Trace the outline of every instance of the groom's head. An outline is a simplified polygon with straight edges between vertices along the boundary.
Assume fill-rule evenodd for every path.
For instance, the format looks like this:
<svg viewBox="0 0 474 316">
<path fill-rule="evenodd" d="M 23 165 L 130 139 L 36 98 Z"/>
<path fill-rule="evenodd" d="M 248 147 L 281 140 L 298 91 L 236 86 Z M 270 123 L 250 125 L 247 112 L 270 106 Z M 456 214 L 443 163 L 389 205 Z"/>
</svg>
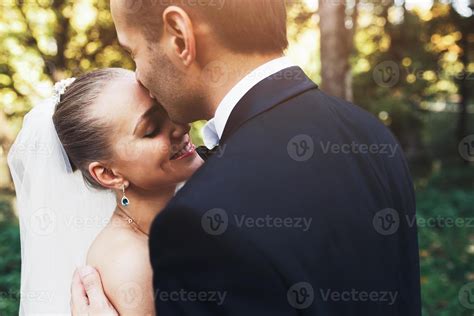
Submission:
<svg viewBox="0 0 474 316">
<path fill-rule="evenodd" d="M 112 13 L 121 45 L 130 52 L 136 64 L 137 78 L 166 109 L 173 120 L 181 123 L 185 123 L 212 117 L 207 102 L 210 94 L 226 85 L 226 71 L 234 71 L 240 65 L 251 63 L 252 59 L 264 56 L 281 55 L 288 44 L 286 33 L 286 12 L 284 0 L 111 0 Z"/>
</svg>

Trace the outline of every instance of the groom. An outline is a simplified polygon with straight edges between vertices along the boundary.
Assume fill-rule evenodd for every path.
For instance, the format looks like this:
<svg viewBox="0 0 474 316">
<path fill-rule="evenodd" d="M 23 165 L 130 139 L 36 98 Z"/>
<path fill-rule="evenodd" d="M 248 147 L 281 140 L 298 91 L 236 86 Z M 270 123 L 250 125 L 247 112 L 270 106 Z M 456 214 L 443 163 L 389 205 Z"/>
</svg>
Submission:
<svg viewBox="0 0 474 316">
<path fill-rule="evenodd" d="M 415 201 L 412 181 L 401 149 L 392 135 L 376 118 L 354 105 L 326 94 L 282 53 L 287 48 L 285 4 L 283 0 L 199 0 L 137 1 L 111 0 L 111 8 L 120 43 L 136 61 L 137 78 L 166 109 L 172 120 L 181 123 L 209 120 L 203 131 L 205 145 L 214 151 L 206 152 L 207 161 L 153 222 L 149 242 L 157 315 L 420 315 L 419 263 L 416 226 L 410 224 L 415 215 Z M 72 285 L 72 309 L 92 315 L 106 315 L 115 313 L 103 292 L 97 272 L 92 269 L 83 269 L 81 282 Z"/>
</svg>

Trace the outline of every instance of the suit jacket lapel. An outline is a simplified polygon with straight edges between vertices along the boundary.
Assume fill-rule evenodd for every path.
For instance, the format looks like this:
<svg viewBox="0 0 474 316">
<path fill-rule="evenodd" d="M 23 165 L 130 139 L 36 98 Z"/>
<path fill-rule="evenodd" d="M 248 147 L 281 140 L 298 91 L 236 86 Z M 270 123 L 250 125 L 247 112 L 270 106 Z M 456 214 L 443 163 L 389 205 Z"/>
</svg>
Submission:
<svg viewBox="0 0 474 316">
<path fill-rule="evenodd" d="M 290 67 L 279 72 L 263 80 L 250 90 L 238 103 L 233 110 L 226 124 L 220 143 L 220 145 L 224 144 L 227 139 L 242 125 L 246 122 L 259 114 L 269 110 L 275 106 L 304 92 L 308 90 L 318 88 L 318 86 L 308 78 L 300 67 Z"/>
</svg>

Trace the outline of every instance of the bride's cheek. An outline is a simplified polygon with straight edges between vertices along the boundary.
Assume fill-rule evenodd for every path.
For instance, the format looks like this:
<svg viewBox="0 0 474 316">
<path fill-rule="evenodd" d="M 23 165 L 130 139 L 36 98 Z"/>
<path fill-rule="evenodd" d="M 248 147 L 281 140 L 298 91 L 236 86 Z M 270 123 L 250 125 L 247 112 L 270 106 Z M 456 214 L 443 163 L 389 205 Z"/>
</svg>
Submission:
<svg viewBox="0 0 474 316">
<path fill-rule="evenodd" d="M 166 167 L 169 163 L 170 162 L 169 158 L 169 154 L 166 147 L 160 146 L 156 147 L 155 147 L 153 151 L 151 156 L 149 157 L 151 161 L 153 161 L 155 166 L 156 166 L 161 169 Z"/>
<path fill-rule="evenodd" d="M 141 163 L 146 163 L 146 161 L 150 161 L 150 162 L 154 160 L 156 156 L 156 147 L 151 141 L 149 142 L 142 143 L 142 148 L 141 150 L 142 154 L 140 158 L 139 159 L 143 162 Z"/>
<path fill-rule="evenodd" d="M 159 142 L 159 146 L 158 149 L 160 157 L 166 157 L 170 151 L 170 148 L 168 143 L 166 142 Z"/>
</svg>

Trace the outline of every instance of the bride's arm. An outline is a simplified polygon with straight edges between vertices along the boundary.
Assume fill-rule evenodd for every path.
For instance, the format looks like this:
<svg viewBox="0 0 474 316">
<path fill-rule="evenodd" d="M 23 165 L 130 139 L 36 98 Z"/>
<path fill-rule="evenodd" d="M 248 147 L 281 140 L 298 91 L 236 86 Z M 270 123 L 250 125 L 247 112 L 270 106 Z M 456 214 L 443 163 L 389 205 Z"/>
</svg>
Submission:
<svg viewBox="0 0 474 316">
<path fill-rule="evenodd" d="M 119 247 L 111 247 L 108 249 L 90 249 L 86 263 L 96 268 L 100 274 L 103 284 L 105 294 L 121 316 L 132 315 L 142 315 L 151 316 L 155 315 L 154 298 L 152 280 L 152 270 L 149 258 L 149 252 L 147 246 L 133 241 L 122 241 Z"/>
</svg>

